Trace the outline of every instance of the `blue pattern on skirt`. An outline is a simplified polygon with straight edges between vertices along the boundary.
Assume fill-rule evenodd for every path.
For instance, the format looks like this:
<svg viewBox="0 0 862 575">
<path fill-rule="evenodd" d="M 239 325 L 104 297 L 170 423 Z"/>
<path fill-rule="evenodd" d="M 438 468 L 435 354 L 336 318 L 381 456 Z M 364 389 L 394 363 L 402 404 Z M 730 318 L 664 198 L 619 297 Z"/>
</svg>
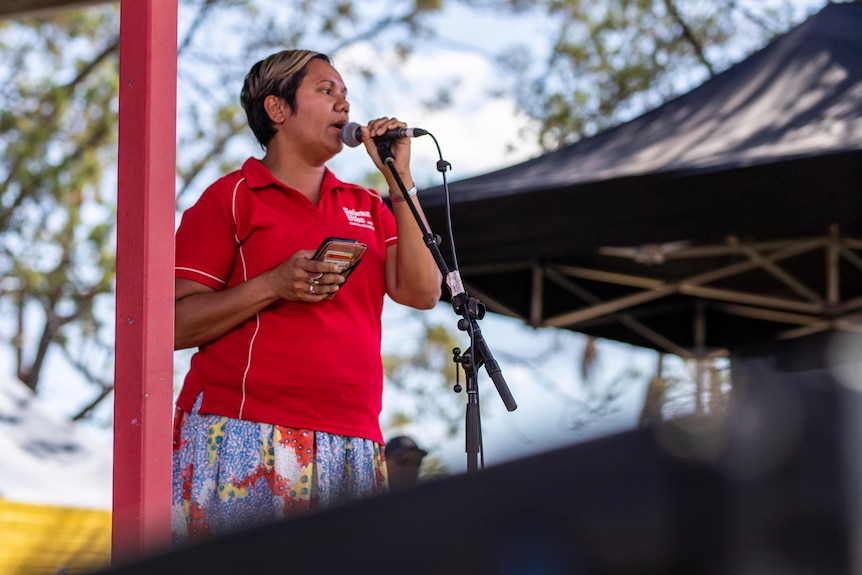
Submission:
<svg viewBox="0 0 862 575">
<path fill-rule="evenodd" d="M 172 502 L 172 536 L 176 545 L 272 521 L 350 500 L 386 492 L 386 482 L 382 452 L 379 444 L 371 440 L 241 420 L 210 414 L 199 414 L 202 393 L 197 399 L 190 414 L 177 408 L 174 423 Z"/>
</svg>

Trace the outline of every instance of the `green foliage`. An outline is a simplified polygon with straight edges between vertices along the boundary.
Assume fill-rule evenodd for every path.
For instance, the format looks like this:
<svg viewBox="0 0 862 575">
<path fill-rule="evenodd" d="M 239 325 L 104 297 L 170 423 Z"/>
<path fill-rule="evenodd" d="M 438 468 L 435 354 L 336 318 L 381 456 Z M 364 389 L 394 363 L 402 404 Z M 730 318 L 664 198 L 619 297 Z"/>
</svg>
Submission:
<svg viewBox="0 0 862 575">
<path fill-rule="evenodd" d="M 791 11 L 768 2 L 704 2 L 700 0 L 610 0 L 598 3 L 579 0 L 546 0 L 533 3 L 535 8 L 560 24 L 555 31 L 553 46 L 540 67 L 535 66 L 533 57 L 522 46 L 501 53 L 501 62 L 515 73 L 515 90 L 520 106 L 539 123 L 538 140 L 545 149 L 552 149 L 594 134 L 604 128 L 632 118 L 703 81 L 733 63 L 735 58 L 760 47 L 779 31 L 786 30 L 793 23 Z"/>
<path fill-rule="evenodd" d="M 112 165 L 112 149 L 116 143 L 117 45 L 118 14 L 114 5 L 61 17 L 25 21 L 6 26 L 0 53 L 4 83 L 0 119 L 0 177 L 2 181 L 0 222 L 0 306 L 13 309 L 17 321 L 9 337 L 16 349 L 18 376 L 35 390 L 48 349 L 54 343 L 64 344 L 68 325 L 75 324 L 78 332 L 89 335 L 100 333 L 102 325 L 94 311 L 98 298 L 111 296 L 114 270 L 113 227 L 113 199 L 105 201 L 105 169 Z M 72 362 L 87 362 L 83 357 L 71 357 Z"/>
</svg>

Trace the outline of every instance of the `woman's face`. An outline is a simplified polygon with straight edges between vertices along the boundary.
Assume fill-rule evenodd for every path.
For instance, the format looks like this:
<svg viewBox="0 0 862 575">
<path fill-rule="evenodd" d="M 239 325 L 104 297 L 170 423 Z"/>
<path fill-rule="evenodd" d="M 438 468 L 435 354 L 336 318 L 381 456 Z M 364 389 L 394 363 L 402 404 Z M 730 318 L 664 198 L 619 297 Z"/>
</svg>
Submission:
<svg viewBox="0 0 862 575">
<path fill-rule="evenodd" d="M 349 104 L 346 98 L 347 90 L 339 73 L 328 63 L 319 59 L 314 59 L 308 63 L 306 74 L 297 90 L 295 114 L 286 116 L 283 128 L 286 137 L 296 145 L 296 152 L 310 155 L 315 158 L 322 158 L 323 163 L 342 150 L 341 129 L 349 120 Z"/>
</svg>

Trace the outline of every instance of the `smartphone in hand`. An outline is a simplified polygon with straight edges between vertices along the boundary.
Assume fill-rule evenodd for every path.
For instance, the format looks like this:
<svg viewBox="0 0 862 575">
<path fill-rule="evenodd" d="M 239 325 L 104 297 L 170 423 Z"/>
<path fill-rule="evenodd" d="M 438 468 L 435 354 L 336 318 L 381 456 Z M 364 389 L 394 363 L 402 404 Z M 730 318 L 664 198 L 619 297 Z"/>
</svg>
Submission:
<svg viewBox="0 0 862 575">
<path fill-rule="evenodd" d="M 348 238 L 328 237 L 321 244 L 316 251 L 312 259 L 336 264 L 339 269 L 339 273 L 344 276 L 346 280 L 361 260 L 367 248 L 366 244 Z"/>
</svg>

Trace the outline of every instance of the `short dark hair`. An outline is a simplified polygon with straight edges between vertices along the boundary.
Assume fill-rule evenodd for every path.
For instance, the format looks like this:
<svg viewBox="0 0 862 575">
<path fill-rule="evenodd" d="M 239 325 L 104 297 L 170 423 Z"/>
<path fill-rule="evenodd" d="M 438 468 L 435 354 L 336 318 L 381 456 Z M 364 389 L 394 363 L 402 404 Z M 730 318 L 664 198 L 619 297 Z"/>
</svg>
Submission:
<svg viewBox="0 0 862 575">
<path fill-rule="evenodd" d="M 264 102 L 269 95 L 275 95 L 285 100 L 292 114 L 296 114 L 296 92 L 307 72 L 307 66 L 311 60 L 319 59 L 332 63 L 327 55 L 317 52 L 305 50 L 285 50 L 271 55 L 253 65 L 245 79 L 240 97 L 241 103 L 246 112 L 249 125 L 261 146 L 265 149 L 276 133 L 273 123 L 265 109 Z"/>
</svg>

